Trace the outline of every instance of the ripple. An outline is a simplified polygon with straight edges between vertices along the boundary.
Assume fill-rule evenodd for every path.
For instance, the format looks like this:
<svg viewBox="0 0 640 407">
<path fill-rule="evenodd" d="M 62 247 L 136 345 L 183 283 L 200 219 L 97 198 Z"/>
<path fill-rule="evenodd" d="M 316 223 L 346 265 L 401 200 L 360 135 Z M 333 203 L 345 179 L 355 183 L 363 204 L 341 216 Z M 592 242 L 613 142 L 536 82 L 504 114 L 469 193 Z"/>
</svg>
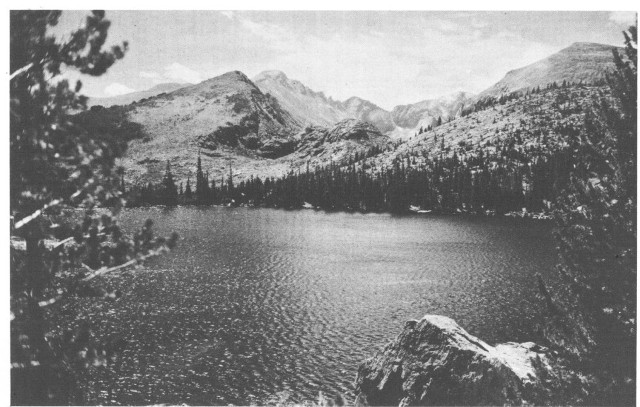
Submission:
<svg viewBox="0 0 640 407">
<path fill-rule="evenodd" d="M 111 277 L 108 283 L 126 294 L 113 304 L 77 300 L 68 307 L 92 320 L 101 336 L 118 330 L 132 339 L 121 364 L 108 377 L 94 373 L 88 378 L 100 388 L 113 390 L 105 394 L 97 391 L 91 404 L 151 404 L 155 403 L 224 404 L 263 404 L 284 392 L 294 401 L 316 400 L 319 390 L 329 395 L 341 393 L 353 399 L 353 382 L 358 365 L 399 333 L 405 321 L 431 312 L 451 316 L 471 332 L 489 342 L 527 339 L 536 304 L 530 283 L 536 271 L 549 275 L 555 263 L 548 225 L 537 223 L 515 223 L 511 220 L 455 217 L 393 217 L 386 215 L 327 214 L 312 211 L 290 212 L 265 209 L 181 208 L 162 210 L 125 210 L 120 223 L 126 228 L 138 226 L 149 216 L 164 234 L 174 230 L 185 238 L 174 252 L 149 263 L 148 269 Z"/>
</svg>

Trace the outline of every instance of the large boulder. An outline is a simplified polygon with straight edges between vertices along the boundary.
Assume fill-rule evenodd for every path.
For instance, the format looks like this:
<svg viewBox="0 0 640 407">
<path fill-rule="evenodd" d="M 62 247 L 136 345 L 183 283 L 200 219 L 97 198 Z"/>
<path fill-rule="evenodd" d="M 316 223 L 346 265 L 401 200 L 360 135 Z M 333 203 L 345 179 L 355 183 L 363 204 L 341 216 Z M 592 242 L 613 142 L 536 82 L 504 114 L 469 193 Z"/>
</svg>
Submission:
<svg viewBox="0 0 640 407">
<path fill-rule="evenodd" d="M 531 342 L 525 343 L 508 343 L 492 346 L 471 335 L 450 318 L 428 314 L 419 321 L 409 321 L 400 335 L 375 356 L 367 360 L 360 366 L 356 380 L 357 405 L 496 405 L 553 404 L 551 387 L 558 379 L 553 367 L 555 362 L 548 350 Z"/>
</svg>

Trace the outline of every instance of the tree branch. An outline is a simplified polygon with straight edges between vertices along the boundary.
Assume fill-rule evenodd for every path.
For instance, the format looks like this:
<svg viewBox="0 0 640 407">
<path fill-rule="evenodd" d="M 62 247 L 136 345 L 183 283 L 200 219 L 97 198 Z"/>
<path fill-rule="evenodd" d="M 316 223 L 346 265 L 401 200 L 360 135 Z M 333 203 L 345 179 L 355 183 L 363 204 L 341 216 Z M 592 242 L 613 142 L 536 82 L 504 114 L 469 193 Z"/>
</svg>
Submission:
<svg viewBox="0 0 640 407">
<path fill-rule="evenodd" d="M 38 217 L 43 213 L 43 211 L 51 207 L 58 205 L 63 202 L 61 201 L 63 200 L 57 199 L 46 205 L 44 207 L 38 210 L 37 210 L 32 214 L 22 219 L 18 222 L 15 225 L 14 229 L 19 229 L 28 223 L 32 221 Z"/>
<path fill-rule="evenodd" d="M 83 263 L 82 266 L 93 272 L 91 274 L 80 281 L 85 282 L 92 280 L 94 278 L 107 273 L 118 270 L 143 261 L 151 257 L 158 255 L 167 250 L 166 248 L 162 247 L 151 251 L 146 255 L 131 260 L 120 265 L 109 268 L 104 267 L 98 270 L 94 270 L 89 267 Z"/>
<path fill-rule="evenodd" d="M 12 80 L 16 77 L 22 74 L 30 69 L 34 66 L 34 63 L 32 62 L 13 72 L 10 76 L 10 80 Z"/>
</svg>

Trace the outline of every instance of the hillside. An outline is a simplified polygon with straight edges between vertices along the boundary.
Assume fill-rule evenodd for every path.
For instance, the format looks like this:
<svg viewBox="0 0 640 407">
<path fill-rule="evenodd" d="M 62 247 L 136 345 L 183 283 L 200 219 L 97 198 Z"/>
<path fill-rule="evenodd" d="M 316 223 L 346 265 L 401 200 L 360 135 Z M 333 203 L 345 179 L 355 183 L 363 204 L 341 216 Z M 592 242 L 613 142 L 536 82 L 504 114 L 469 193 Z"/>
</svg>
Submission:
<svg viewBox="0 0 640 407">
<path fill-rule="evenodd" d="M 379 167 L 390 166 L 398 158 L 412 157 L 412 161 L 419 166 L 427 160 L 442 156 L 449 157 L 455 153 L 461 160 L 470 155 L 478 155 L 481 151 L 484 156 L 501 153 L 504 148 L 521 152 L 525 154 L 530 151 L 554 152 L 565 145 L 564 136 L 583 127 L 584 115 L 596 95 L 600 95 L 607 92 L 606 87 L 579 85 L 563 88 L 542 90 L 538 93 L 524 94 L 503 104 L 497 103 L 463 117 L 459 117 L 412 138 L 404 143 L 399 143 L 393 151 L 384 152 L 371 160 L 372 165 Z"/>
<path fill-rule="evenodd" d="M 162 83 L 164 84 L 159 84 L 147 90 L 129 93 L 112 97 L 98 98 L 89 98 L 87 102 L 87 107 L 100 106 L 106 107 L 127 105 L 140 100 L 158 95 L 163 93 L 172 92 L 183 87 L 188 86 L 188 84 L 180 83 Z"/>
<path fill-rule="evenodd" d="M 555 82 L 560 84 L 564 81 L 571 83 L 591 83 L 604 78 L 606 72 L 614 68 L 612 51 L 619 48 L 605 44 L 577 42 L 555 54 L 527 66 L 517 69 L 508 72 L 503 79 L 484 91 L 480 93 L 479 97 L 490 96 L 496 96 L 527 88 L 543 87 L 548 84 Z"/>
<path fill-rule="evenodd" d="M 202 149 L 203 163 L 208 168 L 222 169 L 227 161 L 250 162 L 260 158 L 273 158 L 293 152 L 293 137 L 301 128 L 297 121 L 278 104 L 277 100 L 264 94 L 241 72 L 235 71 L 169 93 L 158 95 L 130 105 L 126 108 L 128 120 L 141 126 L 145 137 L 131 141 L 127 152 L 121 161 L 126 170 L 127 178 L 134 182 L 158 181 L 162 176 L 168 159 L 178 179 L 187 178 L 198 151 Z"/>
</svg>

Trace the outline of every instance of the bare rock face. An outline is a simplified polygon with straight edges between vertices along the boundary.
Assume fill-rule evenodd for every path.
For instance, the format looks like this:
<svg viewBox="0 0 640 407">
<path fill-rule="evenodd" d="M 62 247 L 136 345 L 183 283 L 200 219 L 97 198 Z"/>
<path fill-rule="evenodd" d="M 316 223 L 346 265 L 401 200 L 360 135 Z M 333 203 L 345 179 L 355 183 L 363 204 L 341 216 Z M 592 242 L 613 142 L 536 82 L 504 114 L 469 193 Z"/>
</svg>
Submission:
<svg viewBox="0 0 640 407">
<path fill-rule="evenodd" d="M 492 346 L 469 334 L 452 319 L 443 316 L 427 315 L 419 321 L 409 321 L 401 334 L 374 357 L 366 361 L 360 366 L 356 380 L 357 405 L 497 405 L 552 404 L 550 385 L 558 380 L 552 366 L 554 361 L 545 348 L 532 343 L 508 343 Z"/>
<path fill-rule="evenodd" d="M 331 162 L 346 165 L 351 157 L 357 154 L 363 154 L 373 147 L 383 148 L 389 141 L 389 137 L 384 135 L 374 126 L 369 123 L 352 119 L 346 119 L 339 122 L 330 128 L 315 126 L 310 126 L 296 136 L 299 140 L 296 150 L 299 163 L 309 163 L 313 166 L 320 166 L 327 165 Z"/>
<path fill-rule="evenodd" d="M 288 78 L 285 73 L 278 71 L 265 71 L 256 76 L 253 80 L 257 87 L 263 92 L 271 95 L 278 100 L 282 107 L 288 112 L 300 123 L 306 126 L 330 126 L 341 120 L 351 117 L 341 108 L 340 103 L 327 97 L 321 92 L 315 92 L 300 82 L 296 80 Z"/>
</svg>

